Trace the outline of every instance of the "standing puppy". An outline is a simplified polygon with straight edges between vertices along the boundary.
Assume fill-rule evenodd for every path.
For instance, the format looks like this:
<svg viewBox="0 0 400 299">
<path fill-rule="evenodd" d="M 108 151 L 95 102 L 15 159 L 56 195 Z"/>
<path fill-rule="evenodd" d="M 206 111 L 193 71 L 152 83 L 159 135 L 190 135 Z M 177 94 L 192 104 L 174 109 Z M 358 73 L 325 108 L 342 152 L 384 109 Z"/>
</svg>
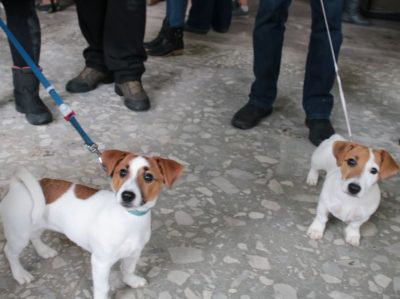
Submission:
<svg viewBox="0 0 400 299">
<path fill-rule="evenodd" d="M 32 282 L 33 276 L 24 269 L 19 260 L 19 256 L 23 249 L 31 241 L 38 254 L 44 258 L 54 257 L 57 252 L 40 241 L 40 235 L 45 228 L 63 233 L 78 245 L 92 253 L 91 260 L 95 299 L 106 299 L 109 288 L 109 272 L 114 263 L 121 259 L 121 269 L 124 282 L 134 288 L 146 285 L 146 280 L 134 274 L 136 264 L 144 247 L 151 235 L 151 217 L 149 211 L 155 204 L 162 185 L 171 187 L 183 169 L 178 162 L 158 157 L 146 157 L 116 150 L 109 150 L 102 154 L 103 164 L 107 175 L 112 177 L 112 192 L 107 190 L 99 190 L 62 180 L 50 179 L 36 180 L 26 169 L 21 169 L 11 181 L 9 191 L 0 205 L 0 214 L 2 218 L 7 241 L 4 251 L 10 265 L 13 276 L 20 284 Z"/>
<path fill-rule="evenodd" d="M 374 150 L 362 145 L 347 141 L 339 135 L 335 134 L 330 138 L 321 143 L 312 155 L 311 166 L 307 179 L 308 185 L 316 185 L 318 180 L 318 171 L 322 170 L 326 171 L 326 178 L 319 199 L 317 210 L 317 214 L 307 233 L 310 238 L 315 239 L 322 239 L 329 213 L 348 224 L 345 230 L 345 241 L 355 246 L 359 246 L 360 236 L 360 226 L 367 221 L 370 217 L 378 208 L 380 201 L 380 190 L 377 182 L 394 175 L 398 172 L 399 167 L 388 152 L 384 150 Z"/>
</svg>

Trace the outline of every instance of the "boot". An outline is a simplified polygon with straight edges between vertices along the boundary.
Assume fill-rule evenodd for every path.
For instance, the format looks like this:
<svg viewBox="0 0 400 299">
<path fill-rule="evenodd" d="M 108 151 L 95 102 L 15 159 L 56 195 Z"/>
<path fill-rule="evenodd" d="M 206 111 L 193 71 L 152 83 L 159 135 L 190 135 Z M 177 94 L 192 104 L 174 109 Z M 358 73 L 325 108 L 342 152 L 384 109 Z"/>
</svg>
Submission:
<svg viewBox="0 0 400 299">
<path fill-rule="evenodd" d="M 344 9 L 343 16 L 342 18 L 344 22 L 352 23 L 358 25 L 368 26 L 371 25 L 371 22 L 360 14 L 360 0 L 345 0 L 344 5 Z"/>
<path fill-rule="evenodd" d="M 140 81 L 129 81 L 122 83 L 115 83 L 115 91 L 118 95 L 123 97 L 124 103 L 127 108 L 134 111 L 145 111 L 150 109 L 150 101 Z"/>
<path fill-rule="evenodd" d="M 50 123 L 53 119 L 50 110 L 46 107 L 42 101 L 39 96 L 39 81 L 34 74 L 30 68 L 13 68 L 12 71 L 13 75 L 14 89 L 14 93 L 16 106 L 16 110 L 19 112 L 24 113 L 28 122 L 34 125 L 40 125 Z"/>
<path fill-rule="evenodd" d="M 168 28 L 165 36 L 159 44 L 153 48 L 148 51 L 149 56 L 167 56 L 182 55 L 184 47 L 183 36 L 183 28 Z"/>
<path fill-rule="evenodd" d="M 81 93 L 90 91 L 96 89 L 100 83 L 107 84 L 114 82 L 113 74 L 109 72 L 103 72 L 86 66 L 79 75 L 67 82 L 66 86 L 66 90 L 71 93 Z"/>
<path fill-rule="evenodd" d="M 157 46 L 161 43 L 167 32 L 168 28 L 168 23 L 167 19 L 164 19 L 162 25 L 161 29 L 156 38 L 149 42 L 145 42 L 144 44 L 144 48 L 147 50 L 149 50 Z"/>
</svg>

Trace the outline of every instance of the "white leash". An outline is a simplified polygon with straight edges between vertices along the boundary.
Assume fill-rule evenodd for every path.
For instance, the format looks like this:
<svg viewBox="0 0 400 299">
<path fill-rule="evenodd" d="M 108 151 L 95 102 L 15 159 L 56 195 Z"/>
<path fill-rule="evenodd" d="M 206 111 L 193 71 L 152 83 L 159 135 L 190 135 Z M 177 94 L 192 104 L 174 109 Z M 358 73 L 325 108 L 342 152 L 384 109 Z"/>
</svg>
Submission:
<svg viewBox="0 0 400 299">
<path fill-rule="evenodd" d="M 324 5 L 323 0 L 320 0 L 323 14 L 327 32 L 329 42 L 331 50 L 334 65 L 336 74 L 339 91 L 341 102 L 343 109 L 347 128 L 349 137 L 351 139 L 352 135 L 349 117 L 348 115 L 347 106 L 344 94 L 340 77 L 339 72 L 339 70 L 335 56 L 331 37 L 325 9 Z M 338 0 L 334 0 L 332 1 L 336 1 Z"/>
</svg>

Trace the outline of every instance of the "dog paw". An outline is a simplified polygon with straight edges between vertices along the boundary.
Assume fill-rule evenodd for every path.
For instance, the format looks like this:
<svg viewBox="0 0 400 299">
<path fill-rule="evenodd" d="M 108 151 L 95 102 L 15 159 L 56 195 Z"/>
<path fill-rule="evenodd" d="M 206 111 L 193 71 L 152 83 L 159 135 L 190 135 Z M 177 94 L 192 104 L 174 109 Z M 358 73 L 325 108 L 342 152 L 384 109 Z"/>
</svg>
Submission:
<svg viewBox="0 0 400 299">
<path fill-rule="evenodd" d="M 316 229 L 312 227 L 310 227 L 307 232 L 307 234 L 311 239 L 316 240 L 321 239 L 323 236 L 323 231 Z"/>
<path fill-rule="evenodd" d="M 126 284 L 133 288 L 137 288 L 146 286 L 148 284 L 147 280 L 143 278 L 136 275 L 128 275 L 124 277 L 123 280 Z"/>
<path fill-rule="evenodd" d="M 58 254 L 57 251 L 49 247 L 49 248 L 43 251 L 37 253 L 43 258 L 46 259 L 54 257 Z"/>
<path fill-rule="evenodd" d="M 355 246 L 359 246 L 360 242 L 360 235 L 350 234 L 349 234 L 345 237 L 345 241 L 351 245 Z"/>
<path fill-rule="evenodd" d="M 45 244 L 40 244 L 39 246 L 37 245 L 36 244 L 35 248 L 39 256 L 45 259 L 51 258 L 57 255 L 57 251 L 53 249 Z"/>
<path fill-rule="evenodd" d="M 20 284 L 30 283 L 34 278 L 29 272 L 23 269 L 21 269 L 16 272 L 18 273 L 13 273 L 13 276 L 16 281 Z"/>
<path fill-rule="evenodd" d="M 317 185 L 318 181 L 318 172 L 314 171 L 310 171 L 308 174 L 306 181 L 307 184 L 311 186 L 313 186 Z"/>
</svg>

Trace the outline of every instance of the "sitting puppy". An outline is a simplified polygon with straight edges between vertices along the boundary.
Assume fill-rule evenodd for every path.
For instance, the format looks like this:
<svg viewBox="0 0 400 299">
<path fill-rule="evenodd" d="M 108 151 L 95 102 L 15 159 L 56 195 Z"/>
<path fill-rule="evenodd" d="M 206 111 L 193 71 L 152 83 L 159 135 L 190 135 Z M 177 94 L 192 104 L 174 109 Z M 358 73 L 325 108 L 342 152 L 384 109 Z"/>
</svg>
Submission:
<svg viewBox="0 0 400 299">
<path fill-rule="evenodd" d="M 383 150 L 373 150 L 365 146 L 344 140 L 340 135 L 336 134 L 322 142 L 312 155 L 311 166 L 307 179 L 308 185 L 316 185 L 318 180 L 318 171 L 323 170 L 327 172 L 326 177 L 319 199 L 316 216 L 307 233 L 310 238 L 315 239 L 321 239 L 328 219 L 329 213 L 348 224 L 345 230 L 345 241 L 355 246 L 359 246 L 360 236 L 360 226 L 367 221 L 370 217 L 378 208 L 380 201 L 380 190 L 377 182 L 394 175 L 398 172 L 399 167 L 390 155 L 390 154 Z"/>
<path fill-rule="evenodd" d="M 121 267 L 124 282 L 134 288 L 146 285 L 146 280 L 134 274 L 136 264 L 144 247 L 151 235 L 151 219 L 149 211 L 155 204 L 162 184 L 170 188 L 181 172 L 183 167 L 175 161 L 156 157 L 146 157 L 116 150 L 109 150 L 102 154 L 103 165 L 107 175 L 111 176 L 113 192 L 106 190 L 97 190 L 81 185 L 54 179 L 43 179 L 38 182 L 26 169 L 20 169 L 11 181 L 9 191 L 1 203 L 0 210 L 7 242 L 4 251 L 10 265 L 13 276 L 20 284 L 32 282 L 33 276 L 24 269 L 19 260 L 20 253 L 31 241 L 38 254 L 44 258 L 54 257 L 57 252 L 41 242 L 40 235 L 45 228 L 63 233 L 78 245 L 92 253 L 91 260 L 95 299 L 106 299 L 109 289 L 109 275 L 112 265 L 122 258 Z"/>
</svg>

